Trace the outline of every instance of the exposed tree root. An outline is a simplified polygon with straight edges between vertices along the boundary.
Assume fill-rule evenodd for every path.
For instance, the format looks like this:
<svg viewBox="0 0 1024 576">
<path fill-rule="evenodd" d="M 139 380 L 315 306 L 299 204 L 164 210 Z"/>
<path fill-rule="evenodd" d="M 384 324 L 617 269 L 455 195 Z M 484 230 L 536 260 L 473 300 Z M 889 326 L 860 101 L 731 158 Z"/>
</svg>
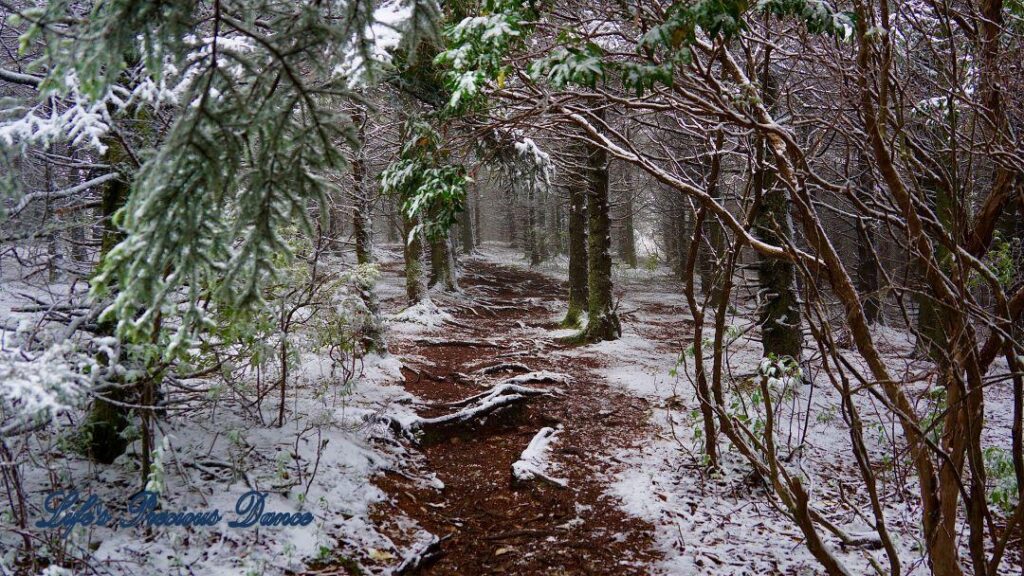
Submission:
<svg viewBox="0 0 1024 576">
<path fill-rule="evenodd" d="M 413 573 L 427 566 L 437 559 L 441 554 L 441 543 L 445 538 L 440 538 L 436 535 L 432 535 L 430 540 L 413 549 L 406 555 L 401 563 L 391 573 L 396 575 L 409 574 Z"/>
<path fill-rule="evenodd" d="M 512 464 L 512 476 L 514 481 L 522 482 L 539 479 L 561 488 L 567 487 L 567 480 L 553 477 L 547 474 L 548 464 L 546 454 L 559 431 L 550 427 L 544 427 L 533 438 L 527 447 L 522 453 L 520 459 Z"/>
<path fill-rule="evenodd" d="M 530 368 L 524 364 L 516 362 L 504 362 L 477 369 L 475 373 L 482 375 L 488 375 L 500 372 L 511 371 L 516 371 L 529 372 Z"/>
<path fill-rule="evenodd" d="M 417 416 L 402 420 L 389 415 L 375 414 L 367 416 L 367 420 L 375 424 L 383 426 L 392 431 L 396 437 L 403 437 L 418 444 L 420 432 L 428 432 L 451 425 L 459 424 L 482 418 L 496 411 L 528 400 L 532 398 L 557 394 L 558 390 L 532 388 L 520 385 L 524 381 L 554 381 L 567 382 L 567 376 L 558 373 L 538 372 L 509 379 L 487 391 L 456 402 L 440 405 L 446 407 L 462 409 L 440 416 L 425 418 Z M 535 380 L 520 380 L 524 376 L 534 376 Z"/>
<path fill-rule="evenodd" d="M 456 347 L 470 347 L 493 348 L 499 347 L 499 344 L 493 342 L 480 340 L 450 340 L 427 338 L 421 338 L 414 340 L 416 344 L 433 347 L 443 347 L 447 346 Z"/>
</svg>

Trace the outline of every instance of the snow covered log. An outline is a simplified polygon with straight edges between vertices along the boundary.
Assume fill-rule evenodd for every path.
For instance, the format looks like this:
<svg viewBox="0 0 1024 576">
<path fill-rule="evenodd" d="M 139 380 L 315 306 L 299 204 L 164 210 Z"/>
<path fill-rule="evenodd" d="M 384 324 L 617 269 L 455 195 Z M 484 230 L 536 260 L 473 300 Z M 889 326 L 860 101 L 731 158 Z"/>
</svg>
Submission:
<svg viewBox="0 0 1024 576">
<path fill-rule="evenodd" d="M 549 463 L 547 458 L 547 454 L 557 435 L 561 430 L 561 426 L 557 429 L 545 426 L 532 439 L 528 446 L 522 453 L 519 460 L 512 464 L 512 476 L 515 481 L 525 481 L 540 479 L 562 488 L 567 487 L 567 480 L 553 477 L 548 474 Z"/>
</svg>

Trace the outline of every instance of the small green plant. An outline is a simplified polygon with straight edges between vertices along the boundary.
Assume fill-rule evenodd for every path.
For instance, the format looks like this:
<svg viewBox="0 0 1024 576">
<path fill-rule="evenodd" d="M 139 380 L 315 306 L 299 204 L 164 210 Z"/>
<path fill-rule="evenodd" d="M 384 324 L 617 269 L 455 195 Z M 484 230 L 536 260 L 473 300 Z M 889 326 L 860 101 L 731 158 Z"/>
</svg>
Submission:
<svg viewBox="0 0 1024 576">
<path fill-rule="evenodd" d="M 1017 506 L 1017 481 L 1012 459 L 1005 449 L 997 447 L 990 447 L 984 450 L 985 469 L 991 486 L 989 493 L 990 504 L 997 507 L 1007 514 L 1011 514 Z"/>
<path fill-rule="evenodd" d="M 947 408 L 946 392 L 945 388 L 935 388 L 926 394 L 926 397 L 934 403 L 932 411 L 925 415 L 921 422 L 921 427 L 929 434 L 929 438 L 934 442 L 939 442 L 943 432 L 945 420 L 943 416 Z"/>
<path fill-rule="evenodd" d="M 659 261 L 658 257 L 656 253 L 651 252 L 646 255 L 643 259 L 642 264 L 643 269 L 649 272 L 653 272 L 657 269 Z"/>
</svg>

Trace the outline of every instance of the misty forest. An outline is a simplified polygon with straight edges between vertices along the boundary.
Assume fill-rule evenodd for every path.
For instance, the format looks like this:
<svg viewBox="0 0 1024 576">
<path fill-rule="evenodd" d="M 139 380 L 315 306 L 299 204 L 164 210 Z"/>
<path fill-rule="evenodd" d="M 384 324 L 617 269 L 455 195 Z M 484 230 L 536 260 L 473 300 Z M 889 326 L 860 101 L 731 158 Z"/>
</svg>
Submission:
<svg viewBox="0 0 1024 576">
<path fill-rule="evenodd" d="M 1024 573 L 1024 1 L 994 0 L 0 0 L 0 575 L 354 575 L 359 574 L 989 576 Z"/>
</svg>

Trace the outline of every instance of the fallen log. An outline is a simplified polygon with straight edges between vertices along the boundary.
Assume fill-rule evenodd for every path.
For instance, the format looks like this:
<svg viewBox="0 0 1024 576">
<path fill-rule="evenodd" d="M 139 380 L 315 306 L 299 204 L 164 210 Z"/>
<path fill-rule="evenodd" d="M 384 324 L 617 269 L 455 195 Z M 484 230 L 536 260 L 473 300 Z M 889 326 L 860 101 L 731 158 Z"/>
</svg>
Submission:
<svg viewBox="0 0 1024 576">
<path fill-rule="evenodd" d="M 530 397 L 552 395 L 552 390 L 531 388 L 511 383 L 504 383 L 486 392 L 446 405 L 452 407 L 467 406 L 453 413 L 431 418 L 419 418 L 417 422 L 419 427 L 439 425 L 462 422 L 487 415 L 501 408 L 524 400 Z"/>
</svg>

